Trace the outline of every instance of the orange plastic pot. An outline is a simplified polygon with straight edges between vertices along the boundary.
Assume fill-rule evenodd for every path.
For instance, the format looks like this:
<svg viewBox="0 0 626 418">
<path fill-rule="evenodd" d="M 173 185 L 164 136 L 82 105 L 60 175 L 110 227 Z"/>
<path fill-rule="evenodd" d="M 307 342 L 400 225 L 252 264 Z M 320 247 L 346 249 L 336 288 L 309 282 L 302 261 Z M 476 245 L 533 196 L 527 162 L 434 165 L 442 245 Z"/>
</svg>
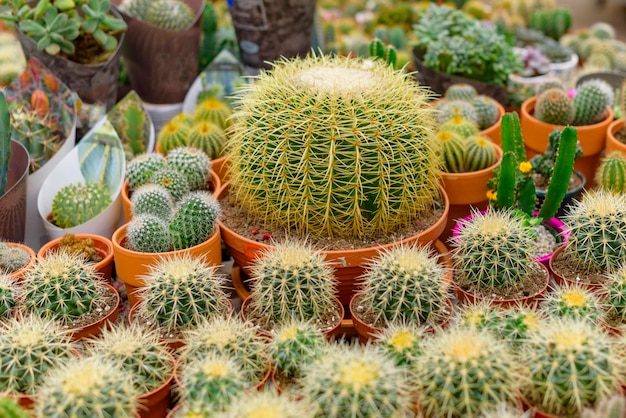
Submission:
<svg viewBox="0 0 626 418">
<path fill-rule="evenodd" d="M 496 144 L 500 146 L 501 144 L 501 125 L 502 117 L 505 113 L 505 109 L 500 103 L 496 101 L 498 109 L 499 115 L 498 120 L 495 124 L 490 127 L 480 131 L 480 135 L 488 137 Z"/>
<path fill-rule="evenodd" d="M 623 129 L 625 125 L 623 118 L 615 120 L 611 123 L 607 129 L 606 148 L 606 156 L 615 151 L 620 151 L 626 158 L 626 144 L 620 141 L 616 138 L 615 134 Z"/>
<path fill-rule="evenodd" d="M 129 303 L 132 308 L 138 301 L 136 294 L 137 288 L 144 286 L 143 276 L 148 273 L 150 267 L 162 260 L 184 254 L 188 254 L 194 257 L 203 259 L 209 265 L 214 266 L 218 266 L 222 264 L 221 251 L 220 229 L 216 228 L 215 233 L 207 240 L 202 243 L 190 248 L 168 252 L 156 253 L 146 253 L 134 251 L 126 248 L 126 231 L 129 224 L 124 224 L 114 232 L 112 239 L 116 269 L 116 274 L 119 279 L 124 282 L 127 292 Z"/>
<path fill-rule="evenodd" d="M 594 179 L 601 153 L 605 147 L 608 127 L 613 120 L 613 112 L 611 108 L 608 108 L 607 117 L 602 121 L 593 125 L 581 126 L 576 126 L 579 143 L 583 150 L 583 155 L 576 160 L 574 167 L 583 173 L 587 179 Z M 533 96 L 527 100 L 522 104 L 520 122 L 526 150 L 529 160 L 534 155 L 545 152 L 549 141 L 548 136 L 554 129 L 559 128 L 563 130 L 564 126 L 548 124 L 538 120 L 534 116 L 534 109 L 537 97 Z"/>
<path fill-rule="evenodd" d="M 363 274 L 365 264 L 382 250 L 396 246 L 415 243 L 428 244 L 433 244 L 445 230 L 450 204 L 448 197 L 444 189 L 440 185 L 440 193 L 444 201 L 444 210 L 442 216 L 432 225 L 420 233 L 402 240 L 382 245 L 351 250 L 344 250 L 322 251 L 326 261 L 334 267 L 334 274 L 338 282 L 338 297 L 343 305 L 348 305 L 357 287 L 356 278 Z M 270 245 L 255 241 L 242 236 L 230 228 L 223 221 L 217 220 L 225 246 L 237 265 L 241 267 L 248 275 L 251 262 L 272 246 Z M 218 194 L 218 199 L 223 199 L 228 193 L 230 182 L 226 182 Z"/>
<path fill-rule="evenodd" d="M 33 266 L 37 258 L 37 254 L 35 253 L 33 249 L 21 243 L 13 242 L 4 242 L 4 244 L 10 247 L 17 247 L 22 249 L 26 251 L 29 255 L 29 261 L 22 267 L 14 272 L 8 273 L 8 277 L 15 280 L 20 281 L 28 270 Z"/>
<path fill-rule="evenodd" d="M 68 330 L 71 334 L 71 338 L 73 341 L 77 341 L 98 336 L 103 328 L 107 327 L 115 322 L 118 316 L 119 311 L 120 299 L 119 294 L 115 288 L 107 283 L 102 282 L 101 285 L 106 287 L 110 293 L 114 294 L 116 298 L 115 306 L 111 309 L 109 313 L 95 322 L 81 327 Z"/>
<path fill-rule="evenodd" d="M 114 259 L 113 254 L 113 246 L 110 239 L 100 235 L 84 233 L 86 234 L 74 234 L 79 239 L 92 239 L 95 248 L 102 260 L 94 264 L 94 268 L 101 274 L 103 279 L 107 282 L 111 280 Z M 37 255 L 40 258 L 45 258 L 47 254 L 56 252 L 59 248 L 59 243 L 63 238 L 58 238 L 50 241 L 40 248 Z"/>
<path fill-rule="evenodd" d="M 160 386 L 152 391 L 142 395 L 138 398 L 139 404 L 139 410 L 138 414 L 140 418 L 162 418 L 166 417 L 172 403 L 171 398 L 171 389 L 174 376 L 174 371 L 176 363 L 174 357 L 170 354 L 171 363 L 173 367 L 172 372 L 168 379 Z"/>
</svg>

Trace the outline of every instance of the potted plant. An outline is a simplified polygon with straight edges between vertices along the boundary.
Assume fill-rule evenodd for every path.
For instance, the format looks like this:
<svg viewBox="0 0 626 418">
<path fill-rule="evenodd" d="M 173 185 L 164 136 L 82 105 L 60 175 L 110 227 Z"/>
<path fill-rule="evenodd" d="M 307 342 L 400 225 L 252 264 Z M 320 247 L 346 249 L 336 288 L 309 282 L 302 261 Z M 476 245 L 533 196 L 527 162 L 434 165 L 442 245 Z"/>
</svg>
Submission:
<svg viewBox="0 0 626 418">
<path fill-rule="evenodd" d="M 607 129 L 606 154 L 608 155 L 614 151 L 619 151 L 626 156 L 626 130 L 624 130 L 624 122 L 626 119 L 626 77 L 621 83 L 620 89 L 618 90 L 619 98 L 619 107 L 621 116 L 612 122 Z"/>
<path fill-rule="evenodd" d="M 600 320 L 604 319 L 606 314 L 605 310 L 604 303 L 597 294 L 585 287 L 575 284 L 564 284 L 554 286 L 551 292 L 548 293 L 540 308 L 542 314 L 547 318 L 570 318 L 590 321 L 592 323 L 596 323 Z"/>
<path fill-rule="evenodd" d="M 417 326 L 413 324 L 401 324 L 391 323 L 376 335 L 376 347 L 387 356 L 391 358 L 399 367 L 411 370 L 418 358 L 421 352 L 421 346 L 423 339 L 426 335 L 425 328 Z"/>
<path fill-rule="evenodd" d="M 36 255 L 32 249 L 23 244 L 10 242 L 0 242 L 0 269 L 6 273 L 9 278 L 18 280 L 22 278 L 26 272 L 30 269 L 35 262 L 36 258 Z"/>
<path fill-rule="evenodd" d="M 606 316 L 601 322 L 612 334 L 620 335 L 624 333 L 626 321 L 626 270 L 623 264 L 619 269 L 609 274 L 609 280 L 605 287 L 599 292 L 606 310 Z"/>
<path fill-rule="evenodd" d="M 237 398 L 223 411 L 223 418 L 253 418 L 259 410 L 266 411 L 273 416 L 280 416 L 284 418 L 312 418 L 316 415 L 309 401 L 295 399 L 285 396 L 281 396 L 272 391 L 265 390 L 257 392 L 248 392 Z"/>
<path fill-rule="evenodd" d="M 1 16 L 4 20 L 16 23 L 19 39 L 27 57 L 34 56 L 46 66 L 53 69 L 62 81 L 68 85 L 86 103 L 102 102 L 110 109 L 116 100 L 120 47 L 123 41 L 127 25 L 116 11 L 110 9 L 110 0 L 79 0 L 71 3 L 42 0 L 35 3 L 24 0 L 12 0 L 7 3 L 11 11 Z"/>
<path fill-rule="evenodd" d="M 6 274 L 0 274 L 0 319 L 12 318 L 17 312 L 19 292 L 19 286 L 16 280 L 10 277 Z"/>
<path fill-rule="evenodd" d="M 626 192 L 626 180 L 624 176 L 626 175 L 626 155 L 618 151 L 614 151 L 609 154 L 605 155 L 600 161 L 595 180 L 596 188 L 602 189 L 616 193 L 622 193 Z"/>
</svg>

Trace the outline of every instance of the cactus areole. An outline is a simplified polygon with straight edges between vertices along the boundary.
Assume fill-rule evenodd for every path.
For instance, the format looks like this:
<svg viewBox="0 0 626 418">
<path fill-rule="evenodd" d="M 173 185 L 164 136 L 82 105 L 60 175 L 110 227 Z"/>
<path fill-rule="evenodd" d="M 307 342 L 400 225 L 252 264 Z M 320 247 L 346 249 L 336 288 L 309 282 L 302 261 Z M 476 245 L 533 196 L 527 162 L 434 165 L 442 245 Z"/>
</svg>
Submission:
<svg viewBox="0 0 626 418">
<path fill-rule="evenodd" d="M 299 233 L 321 236 L 365 237 L 375 232 L 389 232 L 411 223 L 424 211 L 432 208 L 439 195 L 438 182 L 443 163 L 434 134 L 436 123 L 435 111 L 427 105 L 430 90 L 418 85 L 411 75 L 393 69 L 382 61 L 311 55 L 306 58 L 277 62 L 272 71 L 261 73 L 256 83 L 249 85 L 236 110 L 229 154 L 232 162 L 232 191 L 238 204 L 252 215 L 278 226 L 292 228 Z"/>
</svg>

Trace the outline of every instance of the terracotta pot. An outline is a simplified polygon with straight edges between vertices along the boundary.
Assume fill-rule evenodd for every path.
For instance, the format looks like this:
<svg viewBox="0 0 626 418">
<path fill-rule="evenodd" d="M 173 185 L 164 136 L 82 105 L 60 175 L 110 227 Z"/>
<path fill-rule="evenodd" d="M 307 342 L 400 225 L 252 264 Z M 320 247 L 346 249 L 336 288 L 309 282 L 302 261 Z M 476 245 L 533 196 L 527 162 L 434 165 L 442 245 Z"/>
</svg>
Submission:
<svg viewBox="0 0 626 418">
<path fill-rule="evenodd" d="M 176 407 L 169 411 L 166 417 L 167 418 L 172 418 L 176 416 L 185 404 L 181 403 L 177 405 L 176 406 Z"/>
<path fill-rule="evenodd" d="M 625 334 L 626 330 L 622 328 L 620 328 L 610 325 L 607 323 L 601 320 L 599 320 L 600 325 L 610 334 L 614 336 L 619 337 Z"/>
<path fill-rule="evenodd" d="M 102 259 L 102 260 L 94 264 L 94 268 L 101 274 L 103 279 L 107 282 L 111 280 L 113 265 L 113 246 L 110 239 L 103 236 L 92 234 L 74 234 L 79 239 L 93 239 L 95 249 Z M 59 243 L 63 238 L 57 238 L 45 244 L 38 252 L 37 256 L 44 259 L 47 254 L 56 252 L 59 248 Z"/>
<path fill-rule="evenodd" d="M 503 308 L 522 306 L 531 306 L 537 304 L 543 299 L 548 287 L 550 280 L 550 275 L 546 266 L 541 263 L 537 262 L 541 267 L 545 274 L 545 282 L 541 289 L 537 293 L 522 298 L 512 299 L 493 300 L 486 298 L 484 298 L 461 289 L 454 281 L 453 284 L 453 288 L 458 300 L 462 303 L 472 304 L 485 301 Z"/>
<path fill-rule="evenodd" d="M 531 417 L 538 418 L 561 418 L 561 416 L 554 415 L 544 412 L 540 410 L 536 407 L 534 406 L 522 396 L 520 398 L 526 411 L 530 410 L 531 412 L 529 416 Z M 623 395 L 623 391 L 621 388 L 619 392 L 619 393 Z"/>
<path fill-rule="evenodd" d="M 440 186 L 440 193 L 444 200 L 444 212 L 437 222 L 417 235 L 399 241 L 378 246 L 351 250 L 322 251 L 327 261 L 334 266 L 334 272 L 338 282 L 338 297 L 343 305 L 348 305 L 356 287 L 356 280 L 364 271 L 364 267 L 368 260 L 377 255 L 379 251 L 399 245 L 415 243 L 431 244 L 443 233 L 446 224 L 450 206 L 448 197 L 444 189 Z M 262 252 L 268 250 L 272 246 L 249 239 L 240 235 L 230 228 L 222 221 L 218 220 L 223 241 L 234 261 L 238 265 L 248 274 L 250 265 L 255 258 L 259 257 Z M 227 194 L 231 183 L 227 182 L 222 187 L 216 198 L 223 199 Z"/>
<path fill-rule="evenodd" d="M 479 132 L 480 135 L 488 137 L 496 144 L 499 146 L 501 145 L 501 126 L 502 116 L 506 113 L 504 108 L 498 101 L 496 103 L 498 107 L 499 115 L 498 121 L 493 125 Z"/>
<path fill-rule="evenodd" d="M 27 184 L 29 175 L 30 157 L 29 153 L 23 145 L 15 140 L 11 140 L 10 148 L 11 154 L 10 154 L 8 170 L 6 174 L 6 181 L 5 192 L 0 197 L 0 228 L 0 240 L 12 242 L 24 242 L 25 237 L 27 197 Z"/>
<path fill-rule="evenodd" d="M 343 319 L 345 315 L 345 310 L 343 306 L 338 298 L 336 298 L 336 304 L 340 311 L 340 317 L 332 328 L 328 329 L 323 332 L 327 339 L 332 340 L 338 333 Z M 246 322 L 250 321 L 254 325 L 247 317 L 247 309 L 252 300 L 252 296 L 248 296 L 248 297 L 244 299 L 240 311 L 243 321 Z M 257 333 L 269 339 L 273 338 L 273 334 L 270 333 L 260 328 L 255 326 Z"/>
<path fill-rule="evenodd" d="M 166 417 L 167 413 L 171 406 L 171 389 L 174 378 L 174 373 L 176 362 L 173 356 L 170 354 L 171 362 L 173 368 L 172 372 L 168 379 L 161 385 L 157 388 L 149 392 L 144 394 L 139 397 L 139 410 L 138 414 L 140 418 L 161 418 Z"/>
<path fill-rule="evenodd" d="M 108 291 L 114 294 L 116 298 L 115 306 L 111 309 L 109 313 L 95 322 L 81 327 L 69 330 L 71 333 L 71 337 L 73 341 L 77 341 L 98 336 L 103 328 L 107 327 L 115 322 L 118 316 L 120 301 L 120 297 L 116 289 L 112 286 L 106 283 L 102 282 L 101 285 L 106 287 Z"/>
<path fill-rule="evenodd" d="M 33 250 L 29 247 L 24 244 L 13 242 L 4 242 L 4 244 L 10 247 L 17 247 L 21 248 L 30 254 L 30 258 L 26 265 L 19 269 L 13 272 L 8 274 L 9 278 L 11 278 L 20 281 L 28 270 L 33 266 L 37 258 L 37 256 Z"/>
<path fill-rule="evenodd" d="M 562 254 L 566 247 L 566 245 L 563 245 L 556 250 L 555 250 L 552 256 L 549 261 L 550 268 L 552 271 L 555 282 L 559 285 L 578 285 L 582 287 L 591 291 L 601 291 L 605 288 L 605 284 L 599 283 L 589 283 L 584 280 L 584 278 L 580 280 L 574 280 L 564 276 L 559 272 L 554 270 L 554 263 L 557 258 Z"/>
<path fill-rule="evenodd" d="M 613 112 L 611 108 L 608 108 L 608 116 L 602 121 L 593 125 L 581 126 L 576 126 L 579 142 L 583 150 L 583 156 L 576 160 L 574 167 L 582 172 L 588 180 L 590 187 L 599 162 L 600 156 L 605 147 L 608 126 L 613 120 Z M 528 159 L 537 154 L 545 152 L 548 144 L 548 135 L 556 128 L 564 129 L 564 126 L 548 124 L 540 121 L 534 117 L 534 109 L 537 97 L 533 96 L 525 101 L 522 105 L 520 122 Z"/>
<path fill-rule="evenodd" d="M 615 134 L 624 128 L 624 118 L 613 121 L 607 128 L 606 148 L 606 155 L 608 155 L 614 151 L 620 151 L 626 158 L 626 144 L 616 139 Z"/>
<path fill-rule="evenodd" d="M 230 164 L 225 156 L 223 156 L 212 160 L 212 170 L 217 176 L 220 180 L 220 185 L 224 183 L 229 180 L 228 171 Z"/>
</svg>

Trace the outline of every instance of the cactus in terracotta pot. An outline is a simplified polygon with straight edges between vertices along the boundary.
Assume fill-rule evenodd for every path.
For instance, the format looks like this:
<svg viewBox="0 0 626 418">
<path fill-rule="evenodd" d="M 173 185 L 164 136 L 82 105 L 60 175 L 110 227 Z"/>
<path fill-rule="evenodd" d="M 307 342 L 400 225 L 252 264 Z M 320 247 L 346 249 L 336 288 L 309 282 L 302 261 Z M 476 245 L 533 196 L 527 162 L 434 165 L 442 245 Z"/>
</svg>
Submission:
<svg viewBox="0 0 626 418">
<path fill-rule="evenodd" d="M 378 349 L 393 360 L 397 366 L 409 368 L 413 366 L 421 354 L 421 348 L 422 340 L 425 336 L 424 329 L 412 324 L 395 324 L 391 323 L 375 336 L 378 342 L 377 347 Z"/>
<path fill-rule="evenodd" d="M 598 79 L 593 79 L 585 82 L 577 87 L 577 93 L 572 100 L 576 112 L 573 122 L 574 125 L 588 125 L 596 123 L 605 118 L 607 113 L 607 107 L 612 106 L 614 102 L 614 92 L 611 86 L 605 81 Z"/>
<path fill-rule="evenodd" d="M 152 214 L 144 213 L 133 217 L 127 227 L 127 247 L 133 251 L 154 253 L 161 252 L 166 252 L 172 250 L 172 239 L 168 222 L 161 218 Z"/>
<path fill-rule="evenodd" d="M 174 212 L 169 221 L 169 227 L 172 243 L 174 250 L 186 249 L 197 245 L 207 240 L 215 233 L 217 220 L 221 212 L 221 207 L 218 201 L 209 192 L 203 191 L 195 191 L 187 194 L 181 198 L 174 208 Z"/>
<path fill-rule="evenodd" d="M 574 104 L 565 90 L 557 88 L 553 88 L 543 91 L 537 98 L 534 116 L 539 120 L 548 124 L 561 125 L 567 125 L 573 122 L 575 115 L 575 111 Z"/>
<path fill-rule="evenodd" d="M 626 192 L 626 159 L 620 152 L 616 151 L 600 159 L 600 164 L 596 173 L 595 182 L 598 186 L 598 187 L 618 193 L 622 193 Z"/>
<path fill-rule="evenodd" d="M 619 327 L 622 324 L 626 324 L 626 265 L 623 264 L 616 270 L 608 275 L 609 280 L 604 289 L 602 290 L 601 295 L 604 296 L 603 300 L 608 312 L 607 318 L 615 317 Z"/>
<path fill-rule="evenodd" d="M 153 173 L 167 166 L 167 161 L 163 155 L 155 153 L 145 153 L 137 156 L 130 161 L 126 170 L 126 175 L 131 190 L 135 190 L 142 185 L 150 182 Z"/>
<path fill-rule="evenodd" d="M 211 169 L 211 160 L 203 151 L 197 148 L 189 147 L 184 146 L 173 149 L 167 154 L 167 162 L 169 166 L 178 170 L 184 175 L 191 191 L 197 190 L 202 188 L 208 180 Z"/>
<path fill-rule="evenodd" d="M 566 317 L 578 319 L 588 320 L 593 322 L 604 317 L 605 315 L 603 303 L 595 293 L 579 285 L 562 285 L 555 288 L 546 296 L 541 309 L 543 314 L 547 317 Z"/>
<path fill-rule="evenodd" d="M 213 123 L 204 121 L 199 121 L 192 125 L 188 140 L 188 146 L 200 149 L 206 153 L 209 157 L 213 159 L 221 157 L 224 148 L 227 140 L 223 130 Z"/>
<path fill-rule="evenodd" d="M 10 273 L 14 272 L 22 268 L 30 261 L 31 255 L 24 249 L 20 247 L 8 245 L 0 241 L 0 270 Z"/>
<path fill-rule="evenodd" d="M 324 347 L 326 346 L 326 339 L 320 331 L 311 324 L 297 319 L 286 322 L 276 329 L 275 334 L 269 344 L 269 352 L 276 372 L 280 373 L 284 376 L 292 378 L 297 378 L 301 376 L 304 369 L 323 354 Z"/>
<path fill-rule="evenodd" d="M 157 216 L 165 221 L 169 221 L 174 211 L 174 203 L 170 193 L 165 187 L 157 184 L 148 183 L 137 188 L 133 193 L 131 197 L 131 206 L 133 218 L 139 215 L 146 214 Z"/>
</svg>

